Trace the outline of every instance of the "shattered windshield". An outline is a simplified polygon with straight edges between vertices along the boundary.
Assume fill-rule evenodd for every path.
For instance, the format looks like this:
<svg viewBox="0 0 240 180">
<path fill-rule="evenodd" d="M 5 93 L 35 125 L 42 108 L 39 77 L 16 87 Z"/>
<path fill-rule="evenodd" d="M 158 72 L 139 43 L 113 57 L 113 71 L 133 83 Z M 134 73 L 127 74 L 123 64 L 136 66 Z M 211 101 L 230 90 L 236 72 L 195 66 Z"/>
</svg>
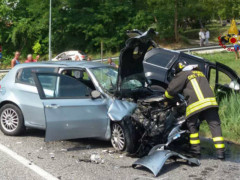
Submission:
<svg viewBox="0 0 240 180">
<path fill-rule="evenodd" d="M 123 79 L 121 87 L 122 89 L 126 89 L 135 90 L 141 88 L 143 88 L 145 85 L 146 80 L 143 73 L 137 73 L 139 74 L 134 74 L 127 77 Z"/>
<path fill-rule="evenodd" d="M 117 79 L 118 73 L 117 69 L 113 67 L 107 66 L 108 67 L 103 67 L 95 68 L 91 69 L 92 72 L 99 83 L 103 89 L 111 93 L 115 92 L 117 87 Z"/>
</svg>

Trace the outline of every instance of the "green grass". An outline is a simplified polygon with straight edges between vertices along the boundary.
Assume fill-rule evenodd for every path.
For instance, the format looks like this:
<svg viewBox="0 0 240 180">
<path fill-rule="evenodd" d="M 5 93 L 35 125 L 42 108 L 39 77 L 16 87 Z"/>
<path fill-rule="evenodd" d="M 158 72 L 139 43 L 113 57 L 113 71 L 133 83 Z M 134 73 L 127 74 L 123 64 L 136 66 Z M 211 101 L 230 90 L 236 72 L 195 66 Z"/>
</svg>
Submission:
<svg viewBox="0 0 240 180">
<path fill-rule="evenodd" d="M 217 61 L 228 66 L 233 69 L 239 74 L 240 74 L 240 58 L 239 60 L 235 60 L 235 56 L 234 52 L 222 52 L 220 53 L 204 54 L 196 54 L 196 55 L 204 58 L 212 62 L 216 62 Z"/>
<path fill-rule="evenodd" d="M 228 97 L 223 98 L 219 106 L 219 113 L 221 121 L 221 125 L 223 134 L 223 137 L 227 140 L 234 141 L 232 142 L 240 143 L 240 138 L 239 140 L 240 134 L 240 94 L 236 94 L 234 93 Z M 200 130 L 200 134 L 209 137 L 211 137 L 211 134 L 207 124 L 205 120 L 201 125 Z"/>
</svg>

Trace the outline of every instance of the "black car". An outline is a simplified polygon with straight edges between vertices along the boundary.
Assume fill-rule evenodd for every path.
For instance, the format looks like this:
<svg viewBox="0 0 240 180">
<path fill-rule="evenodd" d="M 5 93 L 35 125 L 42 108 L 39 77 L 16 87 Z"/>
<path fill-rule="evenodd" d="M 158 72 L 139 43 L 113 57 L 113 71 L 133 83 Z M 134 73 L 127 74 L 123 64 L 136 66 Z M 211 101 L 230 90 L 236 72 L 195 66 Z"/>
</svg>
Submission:
<svg viewBox="0 0 240 180">
<path fill-rule="evenodd" d="M 199 68 L 205 75 L 209 81 L 212 88 L 219 94 L 224 94 L 234 91 L 232 90 L 239 91 L 240 89 L 240 80 L 237 74 L 234 70 L 227 66 L 218 62 L 213 63 L 203 58 L 196 56 L 177 51 L 162 48 L 154 47 L 147 52 L 143 60 L 144 71 L 146 77 L 151 83 L 152 89 L 155 89 L 164 91 L 173 77 L 174 68 L 176 63 L 182 60 L 186 61 L 189 64 L 198 64 Z"/>
</svg>

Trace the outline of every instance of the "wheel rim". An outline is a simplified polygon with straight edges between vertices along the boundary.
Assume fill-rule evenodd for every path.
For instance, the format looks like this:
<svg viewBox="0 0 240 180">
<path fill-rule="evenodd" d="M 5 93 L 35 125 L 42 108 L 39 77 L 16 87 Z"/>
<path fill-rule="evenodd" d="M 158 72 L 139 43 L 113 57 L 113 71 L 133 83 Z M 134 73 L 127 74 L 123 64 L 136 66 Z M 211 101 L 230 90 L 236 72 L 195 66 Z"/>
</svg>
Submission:
<svg viewBox="0 0 240 180">
<path fill-rule="evenodd" d="M 10 108 L 8 108 L 4 110 L 1 115 L 1 124 L 4 130 L 8 132 L 12 132 L 16 130 L 18 126 L 19 122 L 19 118 L 17 112 L 14 110 Z"/>
<path fill-rule="evenodd" d="M 122 128 L 119 124 L 114 124 L 112 127 L 112 132 L 111 141 L 114 148 L 121 151 L 124 149 L 125 145 L 125 139 L 124 132 Z"/>
</svg>

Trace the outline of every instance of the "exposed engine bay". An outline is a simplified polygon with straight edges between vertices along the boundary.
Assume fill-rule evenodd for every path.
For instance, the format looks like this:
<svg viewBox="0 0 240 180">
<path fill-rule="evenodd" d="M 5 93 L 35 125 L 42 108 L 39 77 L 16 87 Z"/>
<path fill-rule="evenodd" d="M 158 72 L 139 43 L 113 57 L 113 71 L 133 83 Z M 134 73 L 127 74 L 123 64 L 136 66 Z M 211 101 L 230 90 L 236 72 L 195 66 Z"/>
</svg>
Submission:
<svg viewBox="0 0 240 180">
<path fill-rule="evenodd" d="M 140 99 L 137 101 L 138 107 L 132 117 L 137 122 L 147 131 L 147 135 L 150 137 L 159 136 L 164 137 L 164 133 L 165 133 L 171 128 L 172 124 L 177 122 L 183 116 L 184 118 L 184 114 L 185 108 L 182 104 L 174 102 L 169 102 L 164 99 L 163 96 L 157 96 L 155 97 L 151 97 L 144 99 Z M 174 103 L 178 104 L 178 106 L 177 107 Z"/>
<path fill-rule="evenodd" d="M 171 101 L 167 100 L 161 95 L 153 95 L 148 97 L 138 99 L 137 102 L 138 107 L 132 116 L 132 120 L 136 126 L 137 132 L 140 136 L 138 140 L 141 146 L 139 150 L 141 154 L 145 154 L 149 150 L 140 149 L 144 147 L 144 149 L 148 146 L 150 148 L 157 144 L 166 143 L 169 133 L 175 125 L 184 120 L 184 117 L 186 106 L 185 102 L 180 100 L 176 101 Z"/>
</svg>

